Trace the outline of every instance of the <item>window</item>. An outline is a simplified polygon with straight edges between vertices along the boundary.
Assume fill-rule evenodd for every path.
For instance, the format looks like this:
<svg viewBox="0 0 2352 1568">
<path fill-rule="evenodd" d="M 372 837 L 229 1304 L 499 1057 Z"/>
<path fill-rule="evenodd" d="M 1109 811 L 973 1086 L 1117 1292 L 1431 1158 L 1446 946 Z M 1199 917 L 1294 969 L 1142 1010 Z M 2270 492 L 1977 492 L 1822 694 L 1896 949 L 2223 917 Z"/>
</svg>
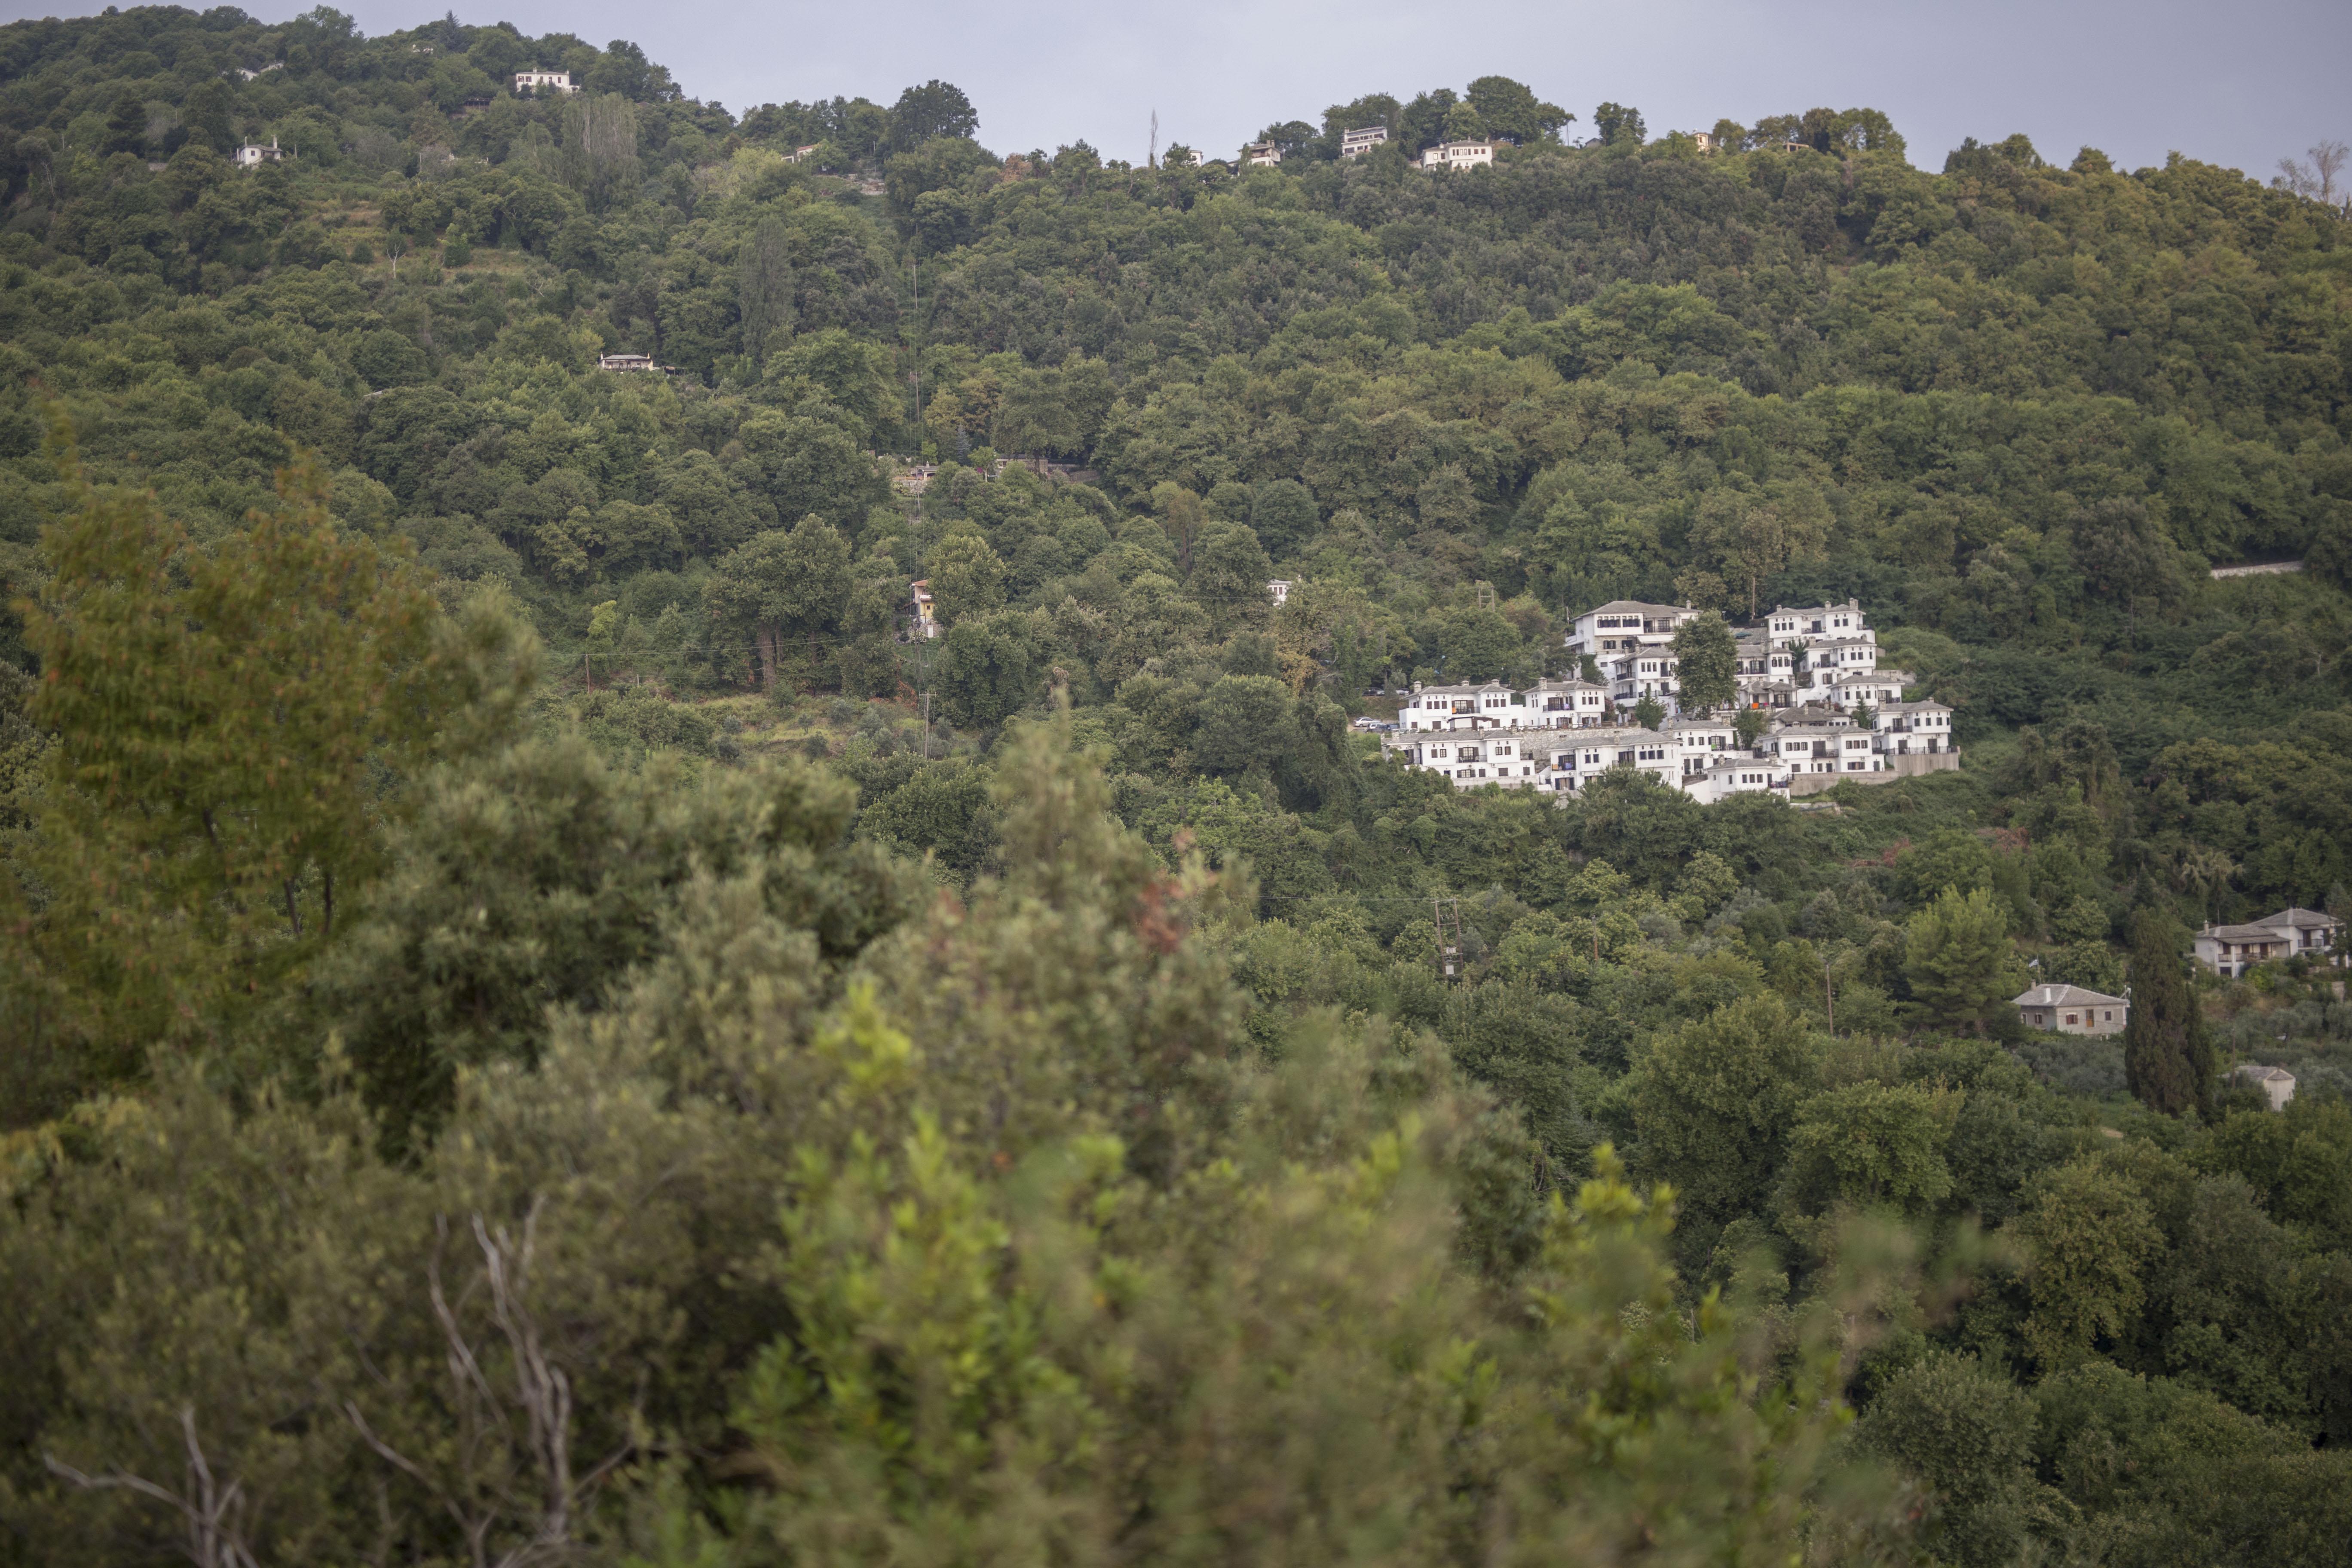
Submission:
<svg viewBox="0 0 2352 1568">
<path fill-rule="evenodd" d="M 2112 1009 L 2104 1011 L 2103 1017 L 2103 1021 L 2111 1022 L 2114 1020 L 2114 1013 Z"/>
<path fill-rule="evenodd" d="M 2067 1013 L 2064 1017 L 2065 1025 L 2074 1026 L 2079 1023 L 2078 1016 L 2074 1013 Z"/>
</svg>

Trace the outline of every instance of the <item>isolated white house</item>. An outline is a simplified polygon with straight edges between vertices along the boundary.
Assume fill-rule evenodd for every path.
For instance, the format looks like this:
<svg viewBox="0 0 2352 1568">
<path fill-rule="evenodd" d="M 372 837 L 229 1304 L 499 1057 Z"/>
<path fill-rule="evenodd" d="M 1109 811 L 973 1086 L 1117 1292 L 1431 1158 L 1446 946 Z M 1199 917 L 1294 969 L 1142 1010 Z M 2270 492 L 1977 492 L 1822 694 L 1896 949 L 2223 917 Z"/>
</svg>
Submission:
<svg viewBox="0 0 2352 1568">
<path fill-rule="evenodd" d="M 2231 1076 L 2234 1080 L 2252 1084 L 2264 1091 L 2272 1111 L 2282 1111 L 2295 1096 L 2296 1079 L 2282 1068 L 2247 1064 L 2234 1069 Z"/>
<path fill-rule="evenodd" d="M 289 155 L 279 148 L 278 138 L 273 134 L 269 144 L 265 147 L 248 142 L 237 148 L 232 155 L 232 163 L 240 169 L 252 169 L 266 162 L 278 162 Z"/>
<path fill-rule="evenodd" d="M 2021 1022 L 2029 1027 L 2084 1036 L 2105 1036 L 2122 1032 L 2127 1021 L 2128 1001 L 2072 985 L 2053 984 L 2033 987 L 2012 1000 L 2020 1011 Z"/>
<path fill-rule="evenodd" d="M 1465 169 L 1491 164 L 1499 143 L 1493 141 L 1444 142 L 1423 151 L 1419 164 L 1423 170 Z"/>
<path fill-rule="evenodd" d="M 1344 158 L 1357 157 L 1389 140 L 1389 134 L 1385 126 L 1374 126 L 1366 128 L 1347 130 L 1343 132 L 1339 154 Z"/>
<path fill-rule="evenodd" d="M 519 94 L 530 94 L 550 92 L 570 94 L 577 90 L 568 71 L 527 70 L 514 73 L 514 90 Z"/>
</svg>

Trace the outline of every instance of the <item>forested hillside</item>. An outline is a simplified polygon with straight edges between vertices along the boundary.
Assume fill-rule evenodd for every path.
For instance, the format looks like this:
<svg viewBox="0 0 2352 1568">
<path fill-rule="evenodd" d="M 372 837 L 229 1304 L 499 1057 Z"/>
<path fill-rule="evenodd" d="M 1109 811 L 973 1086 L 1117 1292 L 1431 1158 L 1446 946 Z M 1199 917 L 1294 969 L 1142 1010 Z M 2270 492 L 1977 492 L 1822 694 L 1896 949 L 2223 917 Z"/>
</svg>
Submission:
<svg viewBox="0 0 2352 1568">
<path fill-rule="evenodd" d="M 1275 1562 L 2336 1563 L 2352 1526 L 2352 1019 L 2327 952 L 2221 978 L 2188 963 L 2191 931 L 2291 907 L 2352 915 L 2352 231 L 2342 210 L 2184 158 L 2136 172 L 1997 133 L 1931 159 L 1879 110 L 1745 104 L 1700 140 L 1611 101 L 1574 116 L 1501 76 L 1269 123 L 1280 163 L 999 149 L 958 89 L 730 111 L 689 98 L 643 47 L 445 20 L 373 39 L 325 7 L 287 22 L 151 7 L 0 28 L 0 1563 Z M 1455 786 L 1362 734 L 1413 685 L 1575 676 L 1569 623 L 1619 597 L 1757 615 L 1856 599 L 1917 696 L 1951 704 L 1959 770 L 1711 805 L 1625 767 L 1571 796 Z M 2011 996 L 2044 982 L 2132 995 L 2130 1029 L 2105 1039 L 2023 1028 Z M 1425 173 L 1423 146 L 1492 136 L 1492 166 Z M 2245 1062 L 2295 1074 L 2284 1111 L 2228 1072 Z"/>
</svg>

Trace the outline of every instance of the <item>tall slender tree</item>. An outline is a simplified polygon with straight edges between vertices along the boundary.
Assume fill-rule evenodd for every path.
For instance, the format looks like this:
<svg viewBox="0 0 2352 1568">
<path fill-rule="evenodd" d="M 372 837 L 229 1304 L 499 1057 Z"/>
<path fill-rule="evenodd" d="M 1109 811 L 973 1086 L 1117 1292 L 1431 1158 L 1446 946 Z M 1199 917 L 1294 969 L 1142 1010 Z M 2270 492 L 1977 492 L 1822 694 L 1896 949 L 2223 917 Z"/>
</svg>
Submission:
<svg viewBox="0 0 2352 1568">
<path fill-rule="evenodd" d="M 2192 1108 L 2210 1117 L 2217 1090 L 2214 1057 L 2189 977 L 2165 919 L 2151 910 L 2142 910 L 2133 920 L 2130 966 L 2130 1005 L 2125 1035 L 2125 1069 L 2128 1090 L 2152 1110 L 2175 1117 Z"/>
</svg>

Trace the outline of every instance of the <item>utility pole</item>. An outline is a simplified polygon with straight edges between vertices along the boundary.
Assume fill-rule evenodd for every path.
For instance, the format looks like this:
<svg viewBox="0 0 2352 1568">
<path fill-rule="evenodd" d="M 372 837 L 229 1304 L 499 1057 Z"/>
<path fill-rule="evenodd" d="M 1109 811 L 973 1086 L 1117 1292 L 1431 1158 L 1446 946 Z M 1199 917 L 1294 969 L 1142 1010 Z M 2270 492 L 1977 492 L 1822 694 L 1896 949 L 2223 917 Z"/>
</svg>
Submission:
<svg viewBox="0 0 2352 1568">
<path fill-rule="evenodd" d="M 1462 928 L 1458 898 L 1441 898 L 1433 899 L 1434 925 L 1442 974 L 1448 981 L 1459 976 L 1462 942 Z"/>
</svg>

